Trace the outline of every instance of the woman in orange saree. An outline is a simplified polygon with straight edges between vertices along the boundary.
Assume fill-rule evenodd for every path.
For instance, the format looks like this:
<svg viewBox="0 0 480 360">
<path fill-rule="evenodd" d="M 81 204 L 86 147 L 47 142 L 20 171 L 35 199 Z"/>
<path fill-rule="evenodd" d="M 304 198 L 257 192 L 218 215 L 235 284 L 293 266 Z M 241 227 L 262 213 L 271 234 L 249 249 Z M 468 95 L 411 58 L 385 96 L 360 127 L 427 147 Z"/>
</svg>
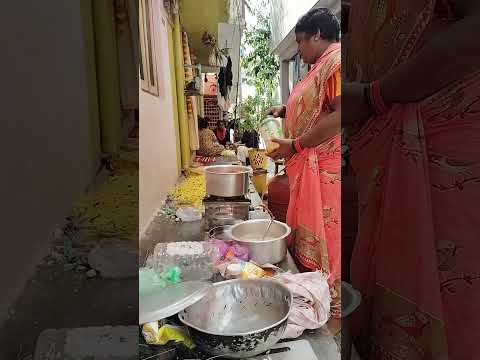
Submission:
<svg viewBox="0 0 480 360">
<path fill-rule="evenodd" d="M 394 1 L 354 0 L 351 4 L 350 36 L 347 48 L 347 79 L 353 83 L 344 83 L 343 95 L 348 101 L 341 121 L 358 127 L 349 139 L 350 153 L 349 160 L 355 174 L 358 194 L 359 220 L 358 231 L 351 264 L 351 282 L 363 295 L 362 304 L 354 319 L 358 338 L 357 347 L 363 359 L 477 359 L 480 348 L 480 323 L 476 317 L 480 300 L 479 232 L 480 214 L 477 209 L 480 189 L 480 86 L 479 58 L 466 56 L 478 52 L 479 42 L 472 37 L 472 30 L 478 27 L 479 5 L 472 1 L 416 0 Z"/>
<path fill-rule="evenodd" d="M 340 130 L 340 118 L 338 105 L 333 116 L 334 101 L 339 102 L 341 73 L 341 49 L 338 41 L 339 25 L 334 15 L 327 9 L 315 9 L 304 16 L 297 25 L 296 30 L 299 53 L 304 61 L 313 65 L 307 75 L 293 89 L 286 107 L 285 132 L 288 139 L 275 140 L 281 147 L 269 155 L 274 158 L 287 157 L 286 169 L 290 185 L 290 200 L 287 215 L 287 223 L 292 229 L 290 247 L 300 270 L 307 271 L 321 270 L 329 275 L 329 283 L 332 290 L 332 316 L 340 317 L 340 281 L 341 277 L 340 248 L 340 225 L 341 221 L 340 204 L 341 181 Z M 314 135 L 325 126 L 330 126 L 329 131 L 323 131 L 323 137 Z M 333 30 L 332 34 L 328 34 L 328 26 L 321 27 L 326 22 Z M 319 27 L 308 31 L 309 23 Z"/>
</svg>

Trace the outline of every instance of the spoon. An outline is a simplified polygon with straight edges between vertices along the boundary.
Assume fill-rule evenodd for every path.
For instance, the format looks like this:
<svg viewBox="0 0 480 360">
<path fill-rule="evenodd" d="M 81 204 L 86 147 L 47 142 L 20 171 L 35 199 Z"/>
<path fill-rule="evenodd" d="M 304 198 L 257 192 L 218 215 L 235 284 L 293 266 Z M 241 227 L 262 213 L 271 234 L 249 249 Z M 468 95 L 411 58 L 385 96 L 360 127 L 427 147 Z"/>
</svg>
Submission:
<svg viewBox="0 0 480 360">
<path fill-rule="evenodd" d="M 259 205 L 260 209 L 261 208 L 269 214 L 270 218 L 270 220 L 265 232 L 264 233 L 262 237 L 262 240 L 263 242 L 270 229 L 271 225 L 272 225 L 275 218 L 272 212 L 264 205 Z"/>
</svg>

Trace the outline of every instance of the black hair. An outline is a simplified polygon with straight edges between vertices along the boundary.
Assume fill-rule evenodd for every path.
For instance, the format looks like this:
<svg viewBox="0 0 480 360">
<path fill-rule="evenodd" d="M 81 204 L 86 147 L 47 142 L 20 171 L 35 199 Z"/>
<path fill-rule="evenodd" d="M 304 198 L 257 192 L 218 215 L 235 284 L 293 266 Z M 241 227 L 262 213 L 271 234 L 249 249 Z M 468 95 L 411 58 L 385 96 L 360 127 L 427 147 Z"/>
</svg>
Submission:
<svg viewBox="0 0 480 360">
<path fill-rule="evenodd" d="M 217 122 L 217 126 L 222 123 L 224 124 L 225 127 L 226 125 L 227 124 L 225 120 L 218 120 Z"/>
<path fill-rule="evenodd" d="M 198 117 L 198 125 L 199 129 L 204 129 L 208 128 L 208 123 L 209 125 L 208 119 L 209 121 L 208 117 L 202 118 L 203 117 Z"/>
<path fill-rule="evenodd" d="M 301 17 L 298 21 L 295 27 L 295 33 L 304 33 L 311 37 L 319 32 L 322 39 L 329 41 L 339 41 L 340 37 L 340 22 L 330 9 L 326 8 L 314 8 Z"/>
</svg>

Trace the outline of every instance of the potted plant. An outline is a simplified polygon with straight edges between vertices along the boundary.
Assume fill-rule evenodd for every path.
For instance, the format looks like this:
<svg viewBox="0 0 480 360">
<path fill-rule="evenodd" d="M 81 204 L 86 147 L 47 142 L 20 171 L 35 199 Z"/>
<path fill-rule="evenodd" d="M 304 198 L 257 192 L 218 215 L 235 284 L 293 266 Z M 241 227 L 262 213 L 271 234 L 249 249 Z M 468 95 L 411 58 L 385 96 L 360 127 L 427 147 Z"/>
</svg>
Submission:
<svg viewBox="0 0 480 360">
<path fill-rule="evenodd" d="M 227 58 L 229 53 L 229 48 L 220 49 L 217 45 L 217 41 L 214 35 L 209 33 L 205 31 L 202 37 L 202 41 L 204 45 L 211 48 L 209 59 L 209 65 L 214 66 L 222 67 L 226 66 L 227 62 Z"/>
</svg>

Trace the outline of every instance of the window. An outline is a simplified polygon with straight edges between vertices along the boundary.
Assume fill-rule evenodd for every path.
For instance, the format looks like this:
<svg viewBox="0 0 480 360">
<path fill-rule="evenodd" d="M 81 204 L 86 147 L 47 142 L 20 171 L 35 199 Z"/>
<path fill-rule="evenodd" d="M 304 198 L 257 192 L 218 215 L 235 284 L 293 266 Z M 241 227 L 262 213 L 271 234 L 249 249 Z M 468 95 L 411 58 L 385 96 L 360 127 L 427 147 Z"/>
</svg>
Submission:
<svg viewBox="0 0 480 360">
<path fill-rule="evenodd" d="M 139 0 L 139 12 L 140 24 L 139 22 L 141 55 L 140 62 L 140 77 L 142 90 L 157 96 L 159 95 L 156 58 L 155 45 L 153 36 L 154 32 L 154 20 L 152 9 L 152 0 Z"/>
</svg>

